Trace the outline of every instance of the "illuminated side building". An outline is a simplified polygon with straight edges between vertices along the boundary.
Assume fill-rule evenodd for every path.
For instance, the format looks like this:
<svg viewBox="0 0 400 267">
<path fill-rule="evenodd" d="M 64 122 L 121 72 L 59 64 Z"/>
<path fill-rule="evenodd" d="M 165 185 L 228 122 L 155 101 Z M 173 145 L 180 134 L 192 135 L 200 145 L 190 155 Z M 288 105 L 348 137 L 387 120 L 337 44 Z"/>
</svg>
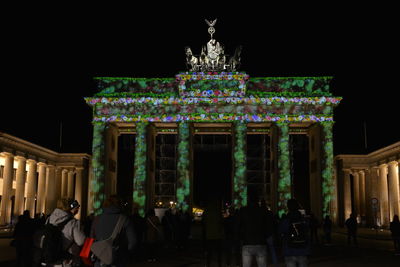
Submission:
<svg viewBox="0 0 400 267">
<path fill-rule="evenodd" d="M 0 225 L 5 225 L 11 223 L 13 217 L 16 217 L 22 214 L 24 210 L 29 210 L 32 218 L 37 214 L 50 214 L 56 206 L 58 198 L 74 198 L 82 205 L 77 218 L 84 218 L 87 214 L 89 169 L 91 156 L 87 154 L 73 153 L 59 153 L 45 148 L 8 134 L 0 132 L 0 193 L 1 197 L 0 210 Z"/>
<path fill-rule="evenodd" d="M 400 196 L 399 173 L 400 151 L 400 141 L 391 145 L 373 152 L 366 155 L 337 155 L 335 158 L 335 169 L 337 184 L 338 208 L 339 212 L 337 221 L 342 225 L 352 212 L 357 215 L 360 223 L 364 225 L 372 226 L 376 225 L 379 226 L 388 227 L 394 215 L 400 215 Z"/>
</svg>

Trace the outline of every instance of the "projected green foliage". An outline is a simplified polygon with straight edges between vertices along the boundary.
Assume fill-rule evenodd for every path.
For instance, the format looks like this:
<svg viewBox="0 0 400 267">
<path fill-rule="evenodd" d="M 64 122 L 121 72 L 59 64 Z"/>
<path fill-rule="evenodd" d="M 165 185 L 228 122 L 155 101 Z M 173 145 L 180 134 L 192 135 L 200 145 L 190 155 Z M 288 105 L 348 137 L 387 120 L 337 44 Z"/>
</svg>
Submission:
<svg viewBox="0 0 400 267">
<path fill-rule="evenodd" d="M 247 126 L 245 122 L 238 121 L 234 123 L 234 136 L 235 140 L 234 151 L 234 165 L 233 190 L 233 204 L 235 208 L 239 208 L 247 205 L 247 194 L 246 171 L 246 142 Z"/>
<path fill-rule="evenodd" d="M 279 171 L 278 190 L 278 215 L 281 216 L 285 213 L 286 209 L 286 204 L 287 200 L 289 200 L 291 196 L 291 192 L 290 188 L 291 184 L 290 169 L 289 144 L 289 126 L 287 122 L 278 122 L 277 125 L 279 129 L 278 155 L 278 167 Z"/>
<path fill-rule="evenodd" d="M 322 174 L 322 186 L 323 208 L 323 216 L 330 215 L 330 203 L 333 197 L 334 186 L 333 181 L 333 143 L 332 134 L 333 122 L 324 122 L 320 124 L 322 124 L 324 136 L 323 142 L 324 150 L 324 158 Z"/>
<path fill-rule="evenodd" d="M 177 166 L 178 176 L 176 196 L 177 196 L 177 206 L 185 212 L 189 209 L 190 184 L 190 175 L 189 177 L 190 169 L 190 160 L 189 151 L 190 147 L 189 146 L 190 130 L 189 123 L 185 122 L 180 122 L 178 132 L 178 161 Z"/>
<path fill-rule="evenodd" d="M 105 197 L 104 192 L 105 170 L 105 138 L 104 138 L 106 127 L 105 123 L 93 123 L 93 129 L 92 158 L 92 162 L 93 174 L 91 182 L 91 197 L 92 195 L 94 213 L 97 215 L 101 212 L 101 206 L 103 202 Z"/>
<path fill-rule="evenodd" d="M 134 175 L 133 188 L 134 186 L 133 195 L 133 201 L 134 205 L 138 207 L 139 213 L 141 216 L 145 216 L 145 208 L 146 194 L 145 190 L 146 180 L 147 149 L 146 138 L 146 134 L 147 122 L 140 122 L 136 124 L 136 141 L 135 152 L 134 171 Z"/>
</svg>

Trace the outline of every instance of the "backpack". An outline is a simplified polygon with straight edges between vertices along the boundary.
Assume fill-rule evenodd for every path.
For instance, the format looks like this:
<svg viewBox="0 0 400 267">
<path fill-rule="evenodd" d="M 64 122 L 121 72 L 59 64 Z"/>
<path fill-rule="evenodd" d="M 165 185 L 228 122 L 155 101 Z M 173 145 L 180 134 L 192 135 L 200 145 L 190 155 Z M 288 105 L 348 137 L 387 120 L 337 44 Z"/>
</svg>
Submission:
<svg viewBox="0 0 400 267">
<path fill-rule="evenodd" d="M 307 236 L 308 232 L 308 228 L 306 222 L 303 217 L 302 219 L 292 220 L 289 219 L 289 229 L 287 237 L 287 243 L 288 247 L 293 248 L 303 248 L 307 247 L 308 243 L 308 240 Z"/>
<path fill-rule="evenodd" d="M 64 227 L 72 218 L 70 218 L 58 225 L 47 223 L 41 227 L 35 232 L 34 239 L 34 245 L 37 249 L 37 259 L 42 263 L 49 264 L 56 263 L 60 262 L 66 258 L 68 254 L 63 248 L 63 235 L 62 231 Z"/>
<path fill-rule="evenodd" d="M 116 259 L 116 252 L 117 252 L 119 248 L 117 244 L 114 244 L 114 241 L 121 231 L 125 222 L 125 221 L 124 217 L 120 215 L 112 233 L 110 237 L 106 239 L 102 240 L 97 240 L 93 242 L 91 247 L 91 251 L 97 259 L 99 259 L 102 264 L 109 265 L 113 264 Z"/>
</svg>

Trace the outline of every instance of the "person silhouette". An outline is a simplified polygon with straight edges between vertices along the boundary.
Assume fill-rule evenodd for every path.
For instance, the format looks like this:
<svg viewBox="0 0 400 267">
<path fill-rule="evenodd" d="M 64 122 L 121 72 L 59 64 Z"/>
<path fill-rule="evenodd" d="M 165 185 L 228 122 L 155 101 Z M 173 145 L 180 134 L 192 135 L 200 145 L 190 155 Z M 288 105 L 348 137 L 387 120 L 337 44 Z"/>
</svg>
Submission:
<svg viewBox="0 0 400 267">
<path fill-rule="evenodd" d="M 400 223 L 398 214 L 393 216 L 393 220 L 390 224 L 390 229 L 392 237 L 394 243 L 394 247 L 396 255 L 400 255 Z"/>
<path fill-rule="evenodd" d="M 345 221 L 345 224 L 347 228 L 347 242 L 350 246 L 351 242 L 352 240 L 354 244 L 356 246 L 358 246 L 357 237 L 357 230 L 358 226 L 357 223 L 356 214 L 352 213 L 351 213 L 349 218 Z"/>
</svg>

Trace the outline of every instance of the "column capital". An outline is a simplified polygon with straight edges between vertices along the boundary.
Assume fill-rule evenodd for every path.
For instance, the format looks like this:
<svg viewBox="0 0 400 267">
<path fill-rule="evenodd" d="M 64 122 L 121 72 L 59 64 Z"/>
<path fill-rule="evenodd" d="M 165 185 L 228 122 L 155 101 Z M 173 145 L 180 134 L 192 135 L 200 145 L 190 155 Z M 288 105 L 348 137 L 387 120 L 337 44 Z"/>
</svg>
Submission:
<svg viewBox="0 0 400 267">
<path fill-rule="evenodd" d="M 62 173 L 68 173 L 68 170 L 64 168 L 60 167 L 60 168 L 62 171 Z"/>
<path fill-rule="evenodd" d="M 57 167 L 54 165 L 47 165 L 47 168 L 50 169 L 54 169 Z"/>
<path fill-rule="evenodd" d="M 25 157 L 21 156 L 15 156 L 14 159 L 20 161 L 24 161 L 25 160 L 26 162 L 27 159 Z"/>
<path fill-rule="evenodd" d="M 1 155 L 5 157 L 14 157 L 14 154 L 13 154 L 9 152 L 0 152 L 0 156 Z"/>
<path fill-rule="evenodd" d="M 48 165 L 46 163 L 42 162 L 38 162 L 37 165 L 37 166 L 41 167 L 40 166 L 46 167 Z"/>
<path fill-rule="evenodd" d="M 32 159 L 27 159 L 26 163 L 27 161 L 27 164 L 32 165 L 37 163 L 36 160 Z"/>
<path fill-rule="evenodd" d="M 351 174 L 352 171 L 350 170 L 352 169 L 344 168 L 341 170 L 346 173 L 344 174 Z"/>
<path fill-rule="evenodd" d="M 396 161 L 392 161 L 387 164 L 390 166 L 392 166 L 397 167 L 399 164 L 400 163 Z"/>
<path fill-rule="evenodd" d="M 379 165 L 379 169 L 383 169 L 388 167 L 388 164 L 384 163 Z"/>
<path fill-rule="evenodd" d="M 365 175 L 365 170 L 359 170 L 358 172 L 360 173 L 358 174 Z"/>
</svg>

